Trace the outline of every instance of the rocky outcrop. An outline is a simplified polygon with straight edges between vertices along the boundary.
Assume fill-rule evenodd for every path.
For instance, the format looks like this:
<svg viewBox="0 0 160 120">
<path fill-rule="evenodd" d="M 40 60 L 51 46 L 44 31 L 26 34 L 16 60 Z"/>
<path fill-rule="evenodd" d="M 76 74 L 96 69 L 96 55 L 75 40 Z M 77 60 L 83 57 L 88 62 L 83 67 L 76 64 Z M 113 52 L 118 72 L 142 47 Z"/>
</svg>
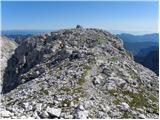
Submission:
<svg viewBox="0 0 160 120">
<path fill-rule="evenodd" d="M 79 119 L 94 118 L 158 118 L 159 114 L 158 106 L 158 78 L 156 74 L 141 65 L 134 62 L 131 55 L 123 48 L 123 44 L 119 38 L 106 31 L 78 26 L 76 29 L 66 29 L 41 35 L 29 37 L 25 39 L 15 51 L 15 53 L 9 61 L 4 78 L 3 90 L 4 96 L 2 100 L 3 106 L 10 112 L 15 115 L 9 114 L 11 118 L 30 118 L 28 117 L 37 118 L 63 118 L 70 119 L 75 118 Z"/>
<path fill-rule="evenodd" d="M 9 38 L 0 36 L 0 47 L 1 49 L 0 62 L 1 63 L 0 68 L 1 73 L 0 78 L 0 86 L 2 86 L 3 79 L 3 75 L 6 67 L 7 67 L 7 62 L 8 60 L 14 52 L 15 48 L 16 50 L 17 44 L 13 41 L 9 40 Z"/>
<path fill-rule="evenodd" d="M 5 70 L 6 66 L 7 68 L 7 63 L 10 58 L 14 52 L 15 48 L 16 50 L 17 45 L 13 40 L 12 42 L 9 38 L 2 36 L 0 36 L 0 50 L 1 48 L 0 53 L 0 116 L 4 116 L 2 117 L 5 118 L 10 117 L 14 114 L 10 112 L 5 110 L 6 109 L 2 107 L 1 101 L 2 97 L 1 94 L 3 82 L 3 77 Z"/>
</svg>

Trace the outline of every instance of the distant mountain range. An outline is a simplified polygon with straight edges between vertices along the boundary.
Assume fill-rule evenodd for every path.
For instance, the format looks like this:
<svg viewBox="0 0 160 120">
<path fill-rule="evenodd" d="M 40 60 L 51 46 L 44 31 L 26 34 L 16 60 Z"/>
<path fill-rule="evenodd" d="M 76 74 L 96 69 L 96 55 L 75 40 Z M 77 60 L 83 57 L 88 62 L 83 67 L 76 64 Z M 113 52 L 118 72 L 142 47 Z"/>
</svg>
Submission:
<svg viewBox="0 0 160 120">
<path fill-rule="evenodd" d="M 158 32 L 150 31 L 132 31 L 118 30 L 109 30 L 111 33 L 116 35 L 119 34 L 123 34 L 124 32 L 124 34 L 137 35 L 142 35 L 149 34 L 156 33 Z"/>
<path fill-rule="evenodd" d="M 2 30 L 1 33 L 3 35 L 8 35 L 6 36 L 13 35 L 11 36 L 16 35 L 22 35 L 35 34 L 39 34 L 40 33 L 54 31 L 52 30 Z"/>
<path fill-rule="evenodd" d="M 159 34 L 155 33 L 151 34 L 139 35 L 135 35 L 123 33 L 124 34 L 118 34 L 117 36 L 123 40 L 124 45 L 125 49 L 126 49 L 132 53 L 136 62 L 140 63 L 146 67 L 152 70 L 158 75 L 159 73 Z"/>
<path fill-rule="evenodd" d="M 121 38 L 121 40 L 122 38 L 124 42 L 130 42 L 128 43 L 134 42 L 132 43 L 139 42 L 155 42 L 153 43 L 158 42 L 159 36 L 159 34 L 157 33 L 150 34 L 140 35 L 135 35 L 124 33 L 116 35 Z"/>
<path fill-rule="evenodd" d="M 158 47 L 158 43 L 154 42 L 125 42 L 124 40 L 124 47 L 129 51 L 135 56 L 137 56 L 140 52 L 142 49 L 145 49 L 148 50 L 143 52 L 151 51 L 148 49 L 152 49 L 152 50 L 156 47 Z"/>
</svg>

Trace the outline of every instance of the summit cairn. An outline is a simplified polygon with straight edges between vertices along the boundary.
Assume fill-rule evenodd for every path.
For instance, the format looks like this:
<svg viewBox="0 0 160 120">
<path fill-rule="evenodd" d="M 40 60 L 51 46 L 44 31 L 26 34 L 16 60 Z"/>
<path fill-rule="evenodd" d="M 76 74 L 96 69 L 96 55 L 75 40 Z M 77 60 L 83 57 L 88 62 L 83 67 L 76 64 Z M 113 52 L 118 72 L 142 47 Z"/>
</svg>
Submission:
<svg viewBox="0 0 160 120">
<path fill-rule="evenodd" d="M 82 29 L 84 28 L 80 25 L 78 25 L 77 24 L 76 29 Z"/>
</svg>

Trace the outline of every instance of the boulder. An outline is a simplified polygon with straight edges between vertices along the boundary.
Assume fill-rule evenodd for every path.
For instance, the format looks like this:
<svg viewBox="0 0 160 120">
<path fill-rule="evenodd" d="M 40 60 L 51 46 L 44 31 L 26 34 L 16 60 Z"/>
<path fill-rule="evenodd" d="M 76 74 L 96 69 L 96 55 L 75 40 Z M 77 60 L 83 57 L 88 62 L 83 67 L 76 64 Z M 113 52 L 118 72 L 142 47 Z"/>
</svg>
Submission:
<svg viewBox="0 0 160 120">
<path fill-rule="evenodd" d="M 138 118 L 143 119 L 145 119 L 146 118 L 144 114 L 140 114 L 139 113 Z"/>
<path fill-rule="evenodd" d="M 49 107 L 45 110 L 52 116 L 59 117 L 61 113 L 61 108 L 51 108 Z"/>
<path fill-rule="evenodd" d="M 119 105 L 119 109 L 123 111 L 125 111 L 129 110 L 130 107 L 127 103 L 123 102 Z"/>
<path fill-rule="evenodd" d="M 75 116 L 76 119 L 87 119 L 88 115 L 88 111 L 84 110 L 86 111 L 83 111 L 77 110 Z"/>
<path fill-rule="evenodd" d="M 14 115 L 14 114 L 9 111 L 5 110 L 1 110 L 3 111 L 0 111 L 0 118 L 9 118 Z"/>
</svg>

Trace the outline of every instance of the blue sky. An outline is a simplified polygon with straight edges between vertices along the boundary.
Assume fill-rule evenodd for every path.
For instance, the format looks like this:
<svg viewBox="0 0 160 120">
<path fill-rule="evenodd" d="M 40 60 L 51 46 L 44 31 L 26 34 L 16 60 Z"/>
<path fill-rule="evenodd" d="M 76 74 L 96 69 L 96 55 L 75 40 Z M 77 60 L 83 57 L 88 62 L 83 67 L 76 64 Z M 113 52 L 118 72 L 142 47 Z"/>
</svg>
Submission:
<svg viewBox="0 0 160 120">
<path fill-rule="evenodd" d="M 85 27 L 96 27 L 108 30 L 134 31 L 145 31 L 158 32 L 158 2 L 126 2 L 128 1 L 120 2 L 55 2 L 51 1 L 45 2 L 13 2 L 2 2 L 2 30 L 7 30 L 20 29 L 27 30 L 25 29 L 46 30 L 53 30 L 65 28 L 71 28 L 76 26 L 77 23 Z"/>
</svg>

